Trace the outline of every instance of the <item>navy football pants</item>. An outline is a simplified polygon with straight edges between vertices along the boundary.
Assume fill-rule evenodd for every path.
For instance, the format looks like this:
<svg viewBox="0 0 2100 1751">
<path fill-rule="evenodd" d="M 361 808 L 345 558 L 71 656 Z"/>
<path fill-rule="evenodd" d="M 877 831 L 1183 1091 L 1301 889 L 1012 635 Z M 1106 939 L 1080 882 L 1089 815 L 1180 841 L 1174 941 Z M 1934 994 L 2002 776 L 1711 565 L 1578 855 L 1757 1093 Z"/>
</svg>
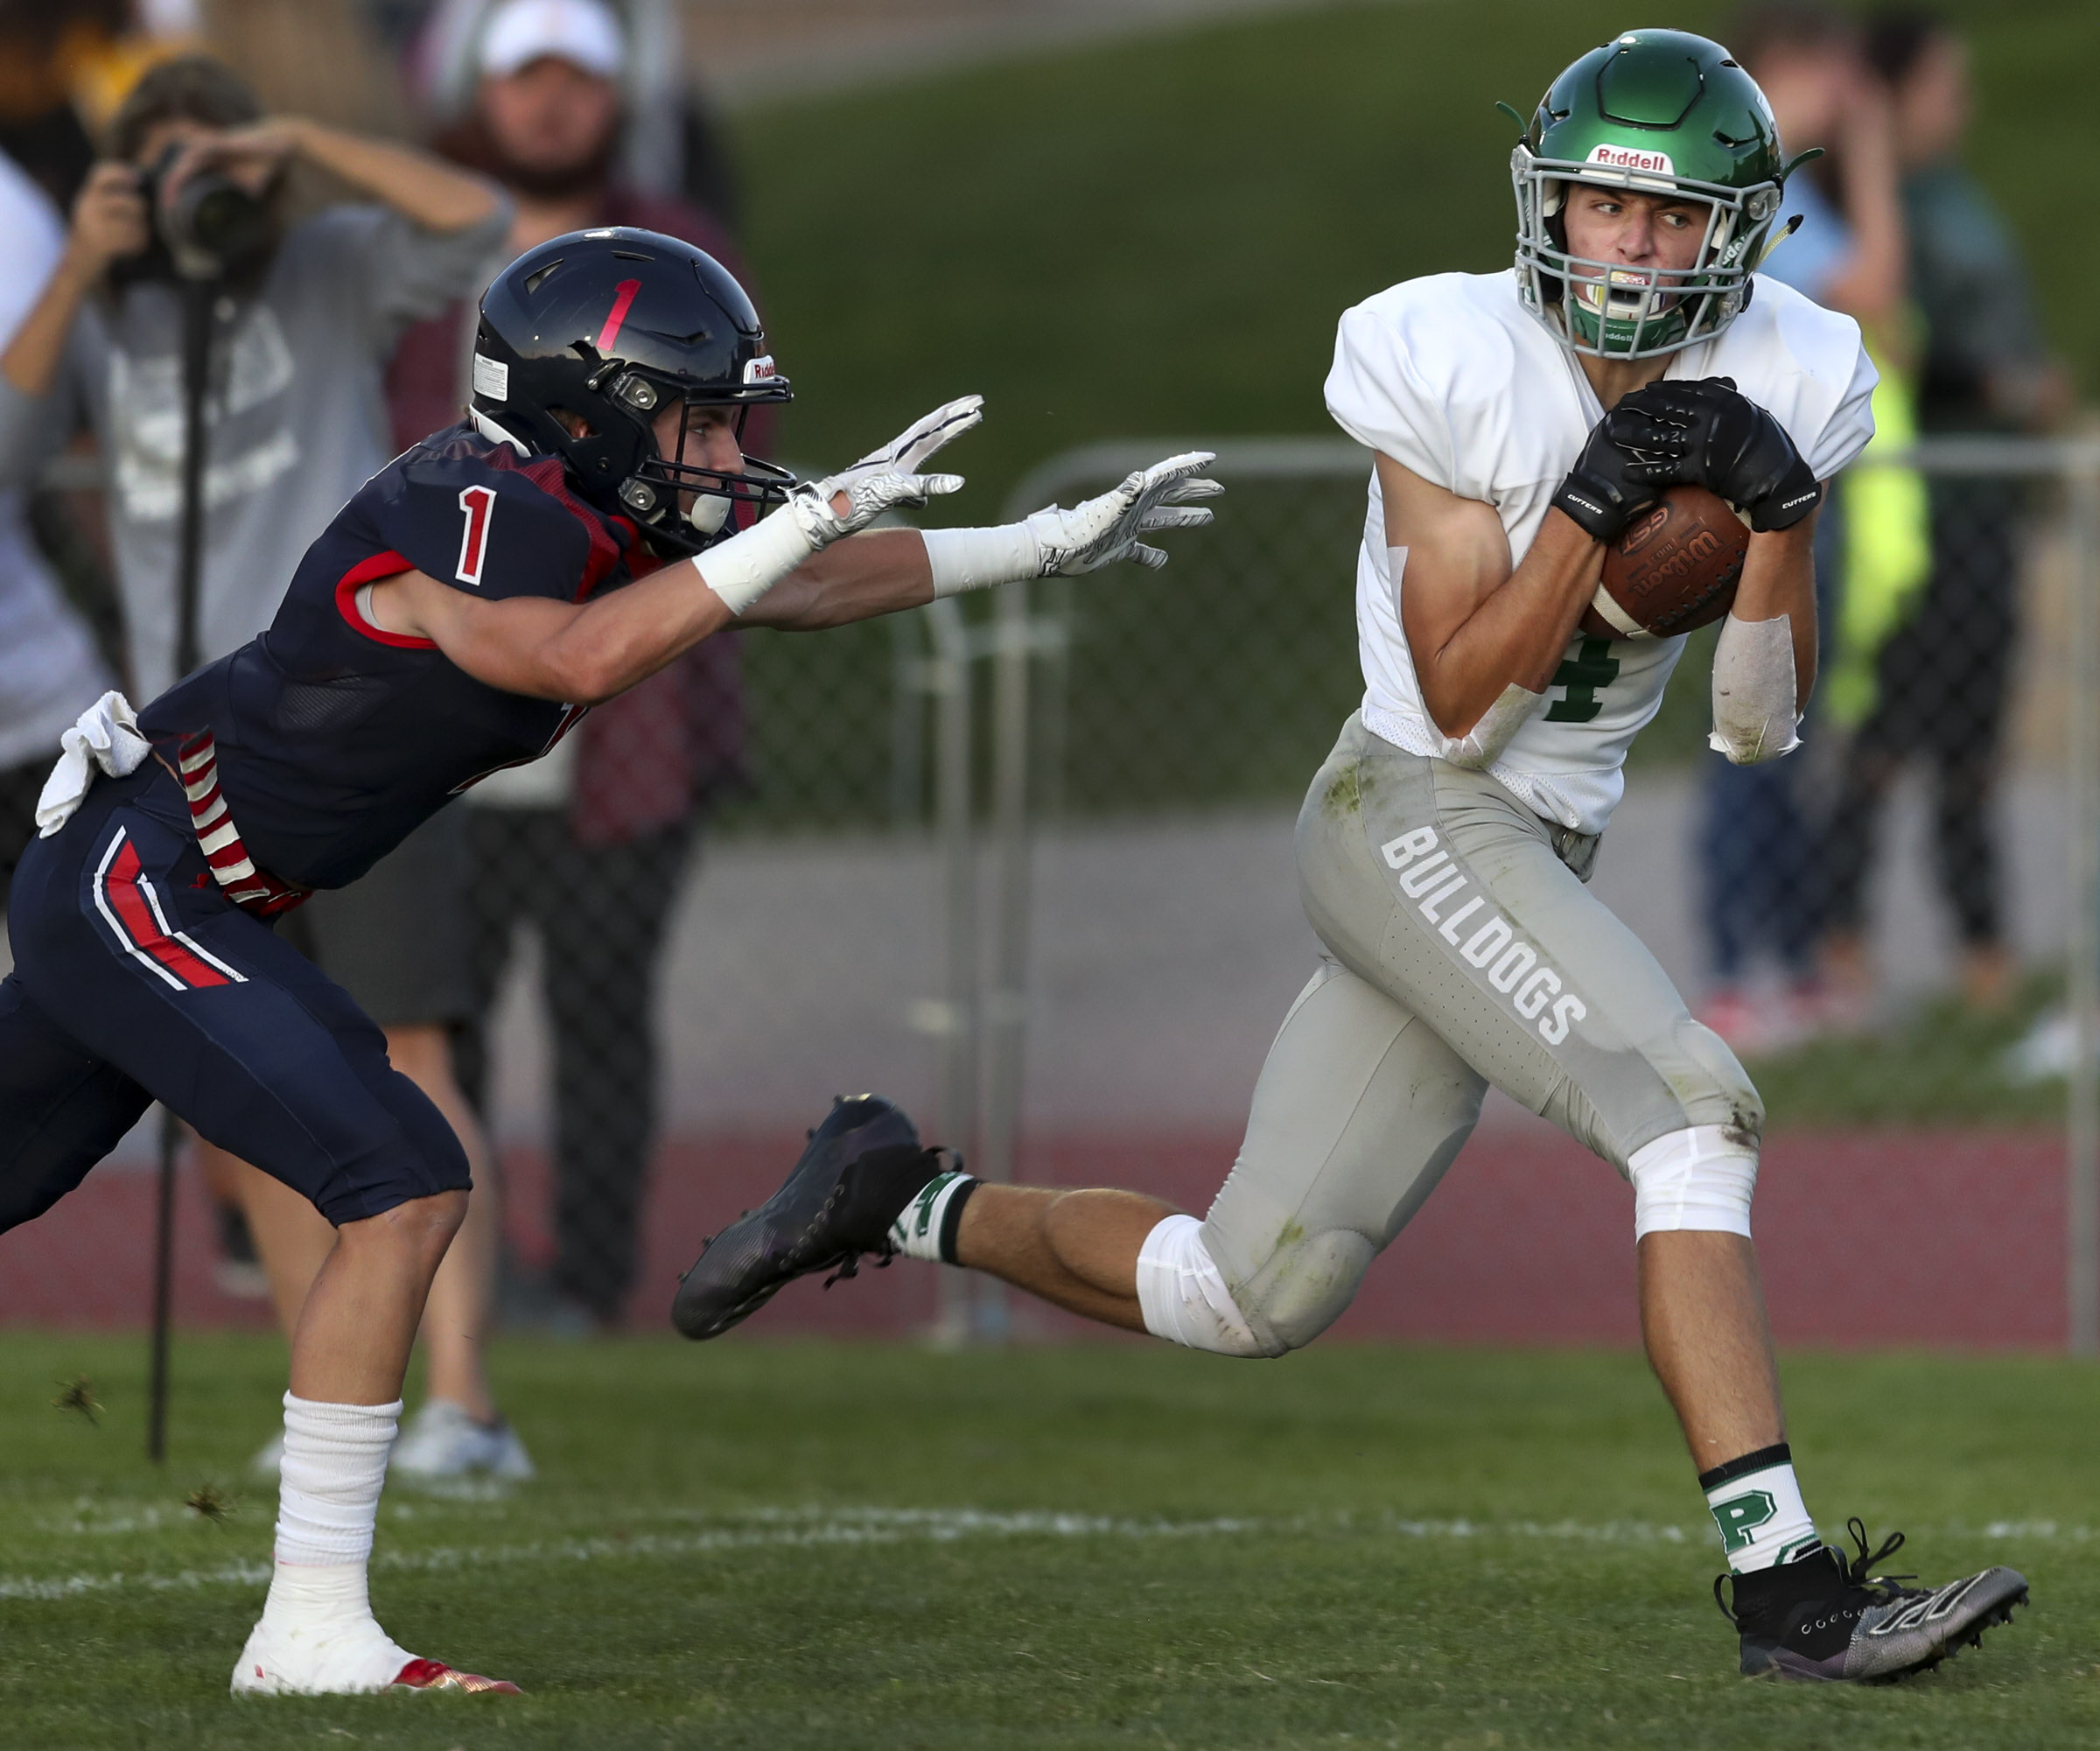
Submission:
<svg viewBox="0 0 2100 1751">
<path fill-rule="evenodd" d="M 374 1216 L 413 1199 L 471 1185 L 465 1153 L 441 1114 L 412 1082 L 389 1066 L 381 1030 L 309 961 L 222 895 L 199 851 L 180 787 L 151 760 L 130 779 L 97 781 L 77 815 L 54 837 L 32 842 L 15 877 L 8 913 L 16 970 L 0 986 L 0 1231 L 36 1217 L 74 1187 L 157 1098 L 216 1144 L 304 1194 L 333 1224 Z"/>
</svg>

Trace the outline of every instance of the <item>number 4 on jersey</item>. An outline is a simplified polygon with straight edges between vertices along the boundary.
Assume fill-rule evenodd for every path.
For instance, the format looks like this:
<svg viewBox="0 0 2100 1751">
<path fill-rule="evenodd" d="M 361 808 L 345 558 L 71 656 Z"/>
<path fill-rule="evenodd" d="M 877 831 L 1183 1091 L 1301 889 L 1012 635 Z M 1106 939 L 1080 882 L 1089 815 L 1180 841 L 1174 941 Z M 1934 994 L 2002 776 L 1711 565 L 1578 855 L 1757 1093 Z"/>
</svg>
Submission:
<svg viewBox="0 0 2100 1751">
<path fill-rule="evenodd" d="M 1610 655 L 1610 640 L 1585 636 L 1574 659 L 1564 661 L 1555 673 L 1551 684 L 1566 688 L 1565 697 L 1550 704 L 1545 714 L 1545 721 L 1586 723 L 1598 717 L 1603 706 L 1596 693 L 1616 679 L 1621 665 Z"/>
<path fill-rule="evenodd" d="M 480 587 L 496 493 L 486 485 L 474 485 L 461 490 L 458 501 L 466 519 L 456 578 L 458 582 L 476 588 Z"/>
</svg>

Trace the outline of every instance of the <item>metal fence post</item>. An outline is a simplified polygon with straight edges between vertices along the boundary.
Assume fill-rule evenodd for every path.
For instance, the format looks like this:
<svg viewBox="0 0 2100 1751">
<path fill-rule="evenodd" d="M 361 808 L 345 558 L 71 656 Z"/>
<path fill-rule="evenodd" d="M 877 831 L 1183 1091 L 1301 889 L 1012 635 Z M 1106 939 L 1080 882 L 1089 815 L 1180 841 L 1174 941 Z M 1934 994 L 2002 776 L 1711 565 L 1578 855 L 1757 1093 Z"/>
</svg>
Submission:
<svg viewBox="0 0 2100 1751">
<path fill-rule="evenodd" d="M 1029 986 L 1031 816 L 1031 662 L 1034 652 L 1029 584 L 1015 581 L 998 591 L 992 634 L 993 679 L 991 803 L 993 924 L 984 1022 L 984 1071 L 981 1173 L 988 1180 L 1010 1181 L 1015 1171 Z M 1009 1307 L 1001 1285 L 986 1278 L 979 1307 L 980 1335 L 996 1341 L 1005 1334 Z"/>
<path fill-rule="evenodd" d="M 935 700 L 934 808 L 943 918 L 942 977 L 937 1031 L 941 1040 L 939 1134 L 948 1144 L 965 1152 L 975 1152 L 977 1110 L 977 906 L 972 788 L 972 716 L 971 655 L 968 627 L 955 599 L 934 600 L 924 613 L 934 648 L 927 683 Z M 948 1343 L 964 1343 L 973 1334 L 970 1279 L 959 1271 L 938 1272 L 940 1305 L 935 1338 Z"/>
<path fill-rule="evenodd" d="M 2070 890 L 2068 998 L 2073 1026 L 2073 1059 L 2069 1075 L 2067 1156 L 2066 1282 L 2068 1349 L 2079 1356 L 2100 1354 L 2100 471 L 2090 457 L 2068 476 L 2071 546 L 2071 683 L 2068 719 L 2070 808 Z"/>
</svg>

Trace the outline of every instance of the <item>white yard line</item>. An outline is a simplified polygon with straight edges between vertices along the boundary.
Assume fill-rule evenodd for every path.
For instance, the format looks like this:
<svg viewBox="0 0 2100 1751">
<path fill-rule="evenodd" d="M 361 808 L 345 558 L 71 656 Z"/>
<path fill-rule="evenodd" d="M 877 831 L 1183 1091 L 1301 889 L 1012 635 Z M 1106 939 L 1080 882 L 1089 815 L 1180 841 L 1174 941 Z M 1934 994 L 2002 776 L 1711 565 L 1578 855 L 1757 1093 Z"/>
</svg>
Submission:
<svg viewBox="0 0 2100 1751">
<path fill-rule="evenodd" d="M 395 1573 L 443 1572 L 492 1566 L 588 1563 L 624 1558 L 674 1559 L 747 1549 L 886 1545 L 1020 1537 L 1112 1541 L 1356 1533 L 1434 1541 L 1567 1541 L 1614 1545 L 1678 1544 L 1707 1539 L 1706 1529 L 1646 1522 L 1505 1522 L 1345 1514 L 1285 1519 L 1223 1517 L 1180 1521 L 1043 1511 L 867 1508 L 757 1509 L 732 1516 L 724 1525 L 688 1533 L 648 1533 L 381 1552 L 373 1558 L 375 1571 Z M 0 1575 L 0 1600 L 55 1601 L 109 1592 L 190 1591 L 206 1587 L 262 1586 L 270 1580 L 270 1566 L 254 1561 L 170 1573 L 117 1572 L 46 1577 Z M 1956 1525 L 1942 1529 L 1946 1535 L 2043 1543 L 2088 1543 L 2091 1528 L 2047 1520 L 1999 1520 L 1976 1528 Z"/>
</svg>

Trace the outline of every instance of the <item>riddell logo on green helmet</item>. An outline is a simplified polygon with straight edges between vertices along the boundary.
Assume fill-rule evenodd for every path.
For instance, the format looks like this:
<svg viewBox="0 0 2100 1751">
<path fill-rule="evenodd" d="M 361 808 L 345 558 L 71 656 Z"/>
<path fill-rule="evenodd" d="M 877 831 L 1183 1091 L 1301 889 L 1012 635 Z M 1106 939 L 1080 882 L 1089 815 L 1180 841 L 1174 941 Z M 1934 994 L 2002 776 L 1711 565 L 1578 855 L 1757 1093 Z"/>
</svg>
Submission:
<svg viewBox="0 0 2100 1751">
<path fill-rule="evenodd" d="M 1591 149 L 1586 162 L 1613 168 L 1668 176 L 1675 175 L 1673 161 L 1667 152 L 1600 143 Z"/>
</svg>

